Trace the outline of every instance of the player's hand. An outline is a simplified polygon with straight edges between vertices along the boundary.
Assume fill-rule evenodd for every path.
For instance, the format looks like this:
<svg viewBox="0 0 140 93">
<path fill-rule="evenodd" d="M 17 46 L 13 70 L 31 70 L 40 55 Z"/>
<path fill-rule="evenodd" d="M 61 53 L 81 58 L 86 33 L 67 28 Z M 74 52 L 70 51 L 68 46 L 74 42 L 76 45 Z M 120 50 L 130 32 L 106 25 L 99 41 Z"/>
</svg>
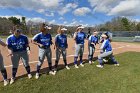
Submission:
<svg viewBox="0 0 140 93">
<path fill-rule="evenodd" d="M 14 54 L 10 53 L 6 56 L 8 57 L 12 57 L 13 55 Z"/>
<path fill-rule="evenodd" d="M 32 54 L 31 53 L 30 49 L 28 52 L 27 50 L 28 55 Z"/>
<path fill-rule="evenodd" d="M 43 45 L 41 44 L 39 44 L 39 47 L 43 47 Z"/>
</svg>

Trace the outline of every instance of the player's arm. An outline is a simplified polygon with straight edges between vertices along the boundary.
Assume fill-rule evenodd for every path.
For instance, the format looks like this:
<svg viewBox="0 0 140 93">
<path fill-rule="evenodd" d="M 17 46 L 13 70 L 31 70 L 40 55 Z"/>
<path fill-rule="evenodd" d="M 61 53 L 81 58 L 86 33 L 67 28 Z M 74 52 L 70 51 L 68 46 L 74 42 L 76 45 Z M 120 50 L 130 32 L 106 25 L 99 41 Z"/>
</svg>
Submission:
<svg viewBox="0 0 140 93">
<path fill-rule="evenodd" d="M 39 46 L 44 46 L 42 44 L 38 43 L 36 42 L 38 41 L 32 40 L 32 43 Z"/>
<path fill-rule="evenodd" d="M 13 56 L 12 46 L 10 42 L 10 38 L 7 38 L 6 44 L 7 44 L 8 51 L 8 55 L 6 56 Z"/>
<path fill-rule="evenodd" d="M 32 38 L 32 43 L 40 47 L 44 46 L 43 45 L 37 42 L 38 38 L 39 38 L 38 34 L 36 35 Z"/>
<path fill-rule="evenodd" d="M 29 54 L 30 54 L 30 50 L 31 50 L 29 45 L 29 41 L 27 37 L 26 38 L 25 40 L 26 44 L 26 49 L 28 53 Z"/>
<path fill-rule="evenodd" d="M 107 44 L 106 45 L 106 41 L 104 41 L 101 46 L 99 50 L 102 50 L 100 51 L 104 50 Z"/>
<path fill-rule="evenodd" d="M 91 35 L 88 39 L 88 44 L 90 45 L 94 45 L 95 47 L 95 43 L 93 41 L 92 43 L 92 39 Z"/>
<path fill-rule="evenodd" d="M 0 41 L 0 45 L 3 45 L 1 46 L 6 47 L 8 45 L 1 40 Z"/>
<path fill-rule="evenodd" d="M 55 39 L 54 43 L 55 41 L 54 45 L 54 49 L 58 47 L 57 40 L 57 36 L 56 34 L 54 41 Z"/>
<path fill-rule="evenodd" d="M 75 32 L 73 38 L 75 40 L 76 40 L 77 34 L 77 32 Z"/>
<path fill-rule="evenodd" d="M 67 36 L 66 39 L 66 48 L 68 48 Z"/>
</svg>

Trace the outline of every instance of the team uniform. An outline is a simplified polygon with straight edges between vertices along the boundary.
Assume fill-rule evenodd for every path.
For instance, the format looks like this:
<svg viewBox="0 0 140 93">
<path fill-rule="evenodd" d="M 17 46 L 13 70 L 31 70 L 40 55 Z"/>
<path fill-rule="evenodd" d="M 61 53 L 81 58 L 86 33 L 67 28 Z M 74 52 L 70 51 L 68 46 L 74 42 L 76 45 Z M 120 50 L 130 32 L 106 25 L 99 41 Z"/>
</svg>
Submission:
<svg viewBox="0 0 140 93">
<path fill-rule="evenodd" d="M 93 60 L 93 56 L 95 51 L 95 46 L 98 42 L 98 37 L 93 35 L 92 34 L 89 38 L 88 43 L 88 47 L 89 53 L 88 57 L 89 61 L 92 61 Z M 93 43 L 95 44 L 92 44 Z"/>
<path fill-rule="evenodd" d="M 105 33 L 109 36 L 108 40 L 110 41 L 111 44 L 112 38 L 112 33 L 108 32 L 103 32 Z M 101 36 L 100 38 L 100 43 L 103 43 L 104 41 L 104 40 Z M 103 59 L 104 62 L 108 62 L 108 57 L 107 57 Z M 104 48 L 102 51 L 100 51 L 101 54 L 105 52 Z"/>
<path fill-rule="evenodd" d="M 67 62 L 66 57 L 67 53 L 66 49 L 68 48 L 67 40 L 67 36 L 64 34 L 57 34 L 55 37 L 56 53 L 56 57 L 55 64 L 55 68 L 57 68 L 60 57 L 61 53 L 62 54 L 64 63 L 67 69 Z"/>
<path fill-rule="evenodd" d="M 109 39 L 105 39 L 107 40 L 104 40 L 100 48 L 102 50 L 104 50 L 104 52 L 98 56 L 98 60 L 100 64 L 101 65 L 96 66 L 99 67 L 101 67 L 102 69 L 103 65 L 103 58 L 109 57 L 112 62 L 116 65 L 120 65 L 119 64 L 115 59 L 113 55 L 112 47 L 110 43 Z"/>
<path fill-rule="evenodd" d="M 41 32 L 37 34 L 33 37 L 33 41 L 37 42 L 38 43 L 44 45 L 42 47 L 38 46 L 39 48 L 39 61 L 37 65 L 37 73 L 39 73 L 41 67 L 44 61 L 45 57 L 47 57 L 49 68 L 49 69 L 51 72 L 52 74 L 52 52 L 50 46 L 51 44 L 52 46 L 52 38 L 51 34 L 45 34 L 45 35 Z"/>
<path fill-rule="evenodd" d="M 4 80 L 4 86 L 6 86 L 8 82 L 7 81 L 7 72 L 4 66 L 3 59 L 3 57 L 0 51 L 0 70 Z M 0 45 L 2 41 L 0 38 Z M 5 82 L 6 82 L 6 83 L 5 84 Z"/>
<path fill-rule="evenodd" d="M 9 49 L 12 51 L 11 62 L 12 60 L 12 78 L 14 79 L 16 76 L 17 71 L 19 64 L 20 58 L 22 60 L 24 67 L 25 67 L 28 74 L 28 77 L 31 78 L 30 69 L 29 62 L 29 58 L 27 50 L 28 45 L 27 47 L 28 44 L 29 46 L 28 38 L 24 35 L 22 35 L 22 34 L 17 37 L 16 36 L 12 34 L 13 35 L 11 35 L 7 38 L 7 42 L 8 48 Z"/>
<path fill-rule="evenodd" d="M 86 34 L 83 32 L 76 32 L 75 34 L 74 32 L 75 42 L 75 51 L 74 64 L 77 65 L 78 54 L 79 55 L 80 53 L 80 64 L 82 64 L 82 60 L 84 51 L 84 45 L 85 41 L 84 41 L 86 37 Z"/>
</svg>

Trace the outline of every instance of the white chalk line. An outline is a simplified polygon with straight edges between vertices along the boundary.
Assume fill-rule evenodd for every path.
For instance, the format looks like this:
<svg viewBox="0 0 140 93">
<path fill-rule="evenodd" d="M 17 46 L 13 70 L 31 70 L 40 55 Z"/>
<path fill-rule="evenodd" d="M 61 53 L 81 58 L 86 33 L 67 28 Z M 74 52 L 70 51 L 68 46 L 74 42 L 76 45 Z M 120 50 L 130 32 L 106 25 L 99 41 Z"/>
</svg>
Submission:
<svg viewBox="0 0 140 93">
<path fill-rule="evenodd" d="M 112 49 L 114 50 L 119 49 L 131 46 L 129 45 L 124 45 L 126 46 L 122 46 L 115 48 Z M 33 61 L 29 62 L 29 64 L 33 64 L 38 62 L 40 61 Z M 13 66 L 11 65 L 7 65 L 9 66 L 5 66 L 5 68 L 8 68 Z M 66 57 L 74 57 L 74 55 L 69 55 Z M 95 53 L 99 53 L 101 51 L 97 50 L 99 51 L 95 51 Z M 19 66 L 22 66 L 23 64 L 24 63 L 20 63 Z M 87 55 L 89 53 L 84 53 L 84 55 Z M 57 58 L 52 58 L 52 60 L 55 60 Z M 62 59 L 64 57 L 59 57 Z M 45 59 L 44 61 L 46 61 Z"/>
</svg>

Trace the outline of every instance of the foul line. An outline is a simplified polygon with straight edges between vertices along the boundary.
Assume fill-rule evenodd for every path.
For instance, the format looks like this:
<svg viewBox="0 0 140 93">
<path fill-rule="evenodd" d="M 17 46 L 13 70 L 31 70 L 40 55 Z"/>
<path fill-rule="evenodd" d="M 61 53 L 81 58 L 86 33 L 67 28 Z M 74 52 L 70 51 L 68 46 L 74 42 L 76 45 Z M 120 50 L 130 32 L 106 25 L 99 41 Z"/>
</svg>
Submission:
<svg viewBox="0 0 140 93">
<path fill-rule="evenodd" d="M 131 46 L 129 45 L 124 45 L 126 46 L 122 46 L 115 48 L 112 49 L 114 50 L 119 49 Z M 29 64 L 33 64 L 38 62 L 40 61 L 33 61 L 29 62 Z M 7 65 L 9 66 L 5 66 L 5 68 L 8 68 L 13 66 L 11 65 Z M 74 57 L 74 55 L 69 55 L 66 57 Z M 99 51 L 95 51 L 95 53 L 99 53 L 101 51 L 97 50 Z M 84 55 L 87 55 L 89 53 L 84 53 Z M 52 58 L 52 60 L 55 60 L 57 58 Z M 18 65 L 20 66 L 24 64 L 22 63 L 20 64 Z M 59 57 L 62 59 L 64 57 Z M 44 61 L 46 61 L 45 59 Z"/>
</svg>

